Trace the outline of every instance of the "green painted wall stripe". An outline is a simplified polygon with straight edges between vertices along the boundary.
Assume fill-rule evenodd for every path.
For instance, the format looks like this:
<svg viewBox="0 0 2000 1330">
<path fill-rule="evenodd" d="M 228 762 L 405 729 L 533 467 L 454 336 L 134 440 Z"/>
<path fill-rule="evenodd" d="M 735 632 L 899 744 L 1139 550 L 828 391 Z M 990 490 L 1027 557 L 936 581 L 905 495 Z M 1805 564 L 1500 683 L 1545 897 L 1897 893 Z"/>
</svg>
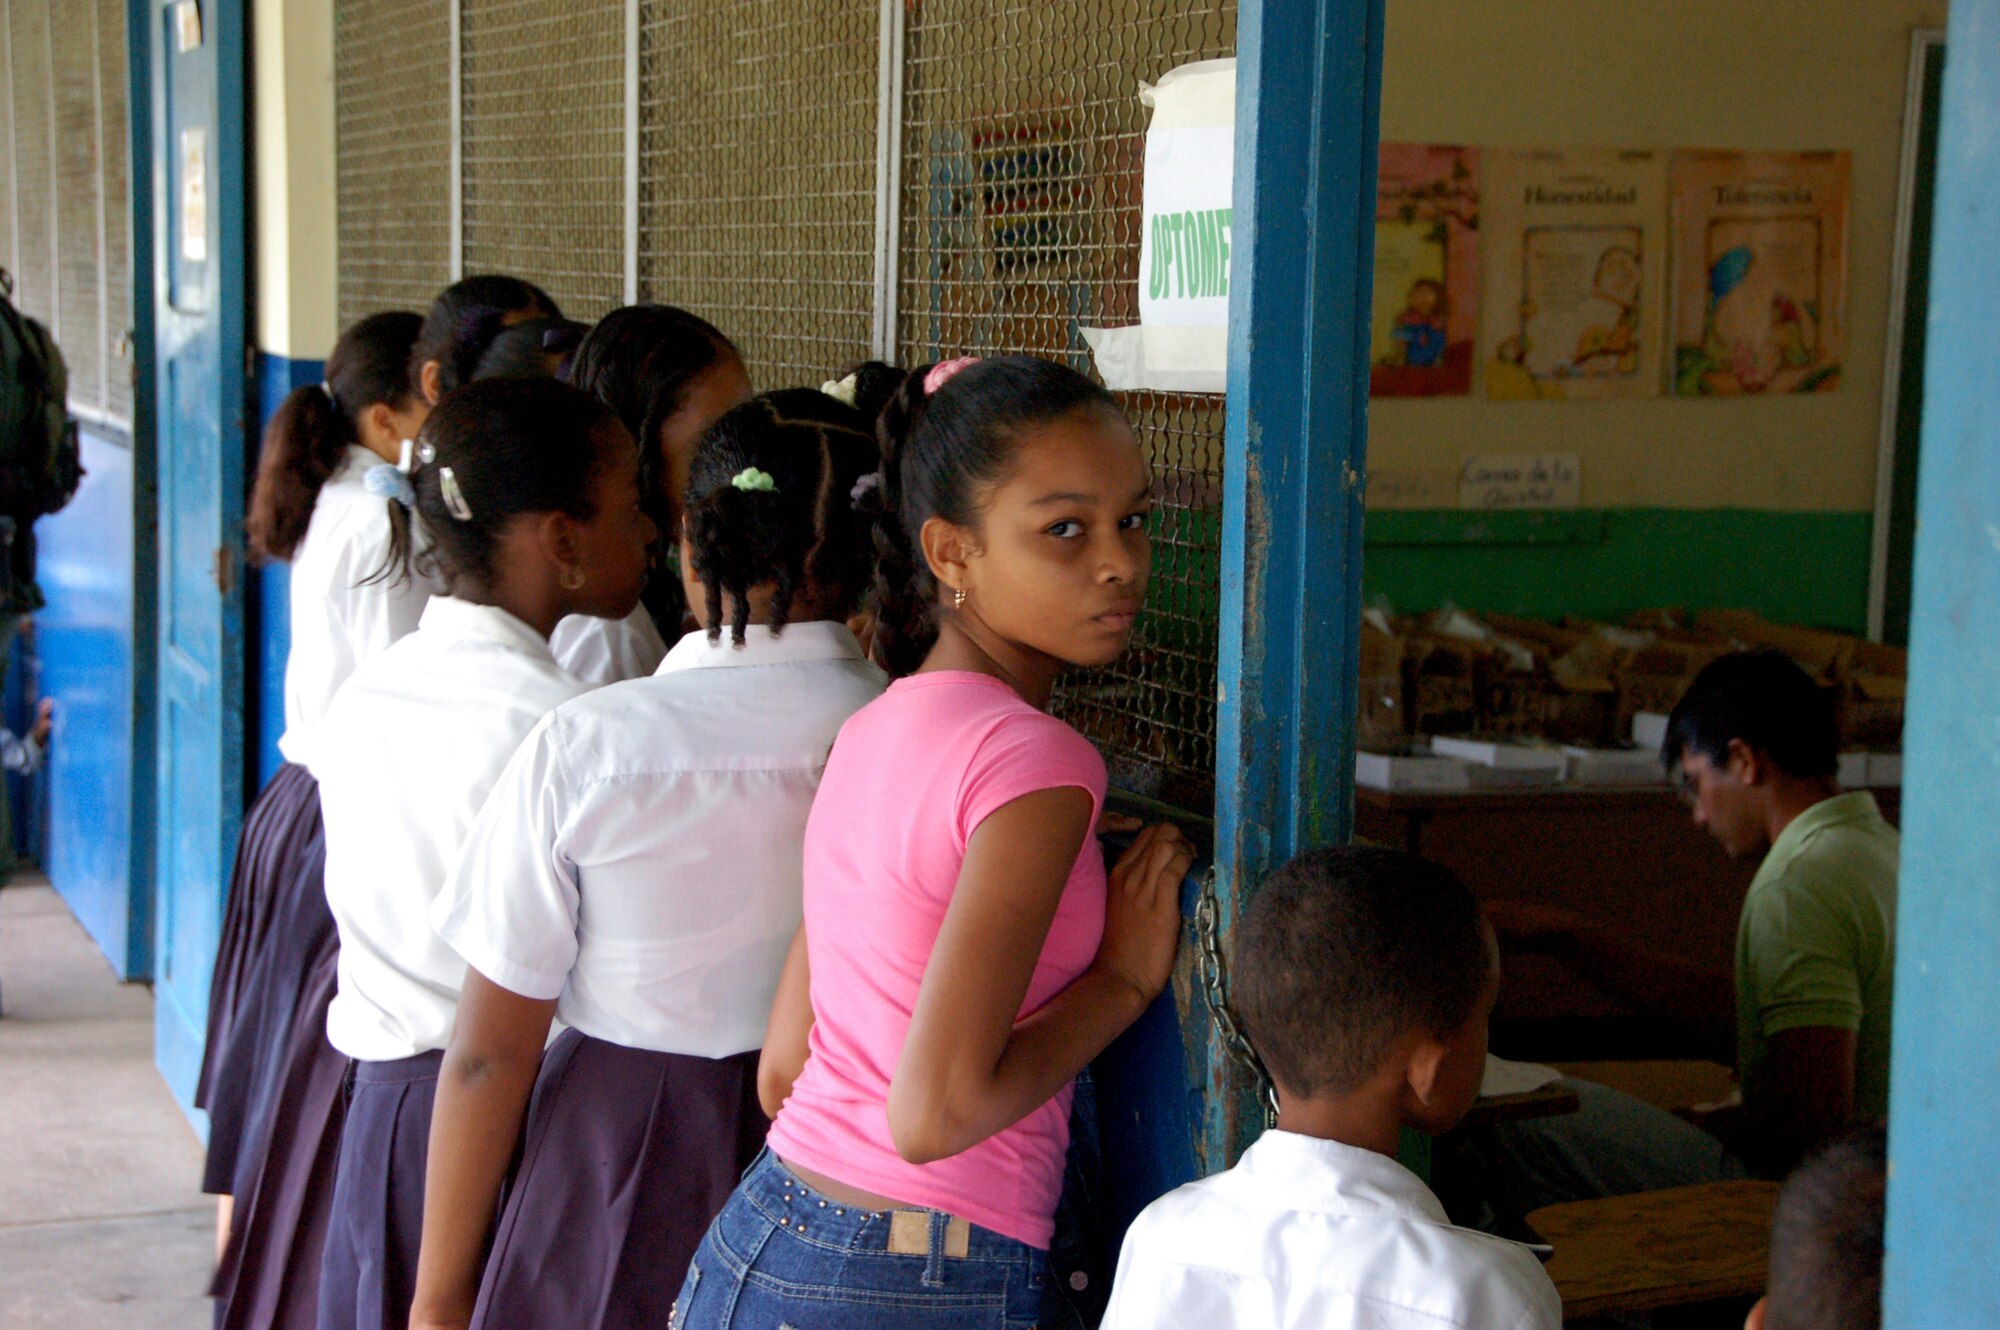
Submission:
<svg viewBox="0 0 2000 1330">
<path fill-rule="evenodd" d="M 1861 633 L 1866 626 L 1872 515 L 1866 512 L 1798 513 L 1757 510 L 1640 508 L 1528 513 L 1468 513 L 1452 511 L 1383 511 L 1367 515 L 1364 590 L 1369 601 L 1405 614 L 1445 606 L 1548 618 L 1574 614 L 1609 620 L 1657 606 L 1750 608 L 1773 619 Z"/>
</svg>

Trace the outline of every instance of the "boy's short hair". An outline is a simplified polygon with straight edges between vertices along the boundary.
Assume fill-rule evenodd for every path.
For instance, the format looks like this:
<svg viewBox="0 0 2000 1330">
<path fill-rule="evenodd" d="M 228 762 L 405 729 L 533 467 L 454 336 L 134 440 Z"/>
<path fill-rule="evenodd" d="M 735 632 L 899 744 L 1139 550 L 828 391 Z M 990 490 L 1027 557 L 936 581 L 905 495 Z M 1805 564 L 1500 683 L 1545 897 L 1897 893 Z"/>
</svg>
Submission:
<svg viewBox="0 0 2000 1330">
<path fill-rule="evenodd" d="M 1765 1321 L 1766 1330 L 1877 1330 L 1880 1325 L 1886 1176 L 1886 1132 L 1882 1126 L 1858 1127 L 1834 1139 L 1802 1164 L 1784 1184 L 1774 1212 Z"/>
<path fill-rule="evenodd" d="M 1352 1093 L 1376 1072 L 1394 1041 L 1414 1028 L 1442 1038 L 1456 1032 L 1473 1016 L 1493 963 L 1481 914 L 1469 889 L 1450 871 L 1406 852 L 1376 847 L 1340 847 L 1305 852 L 1270 876 L 1250 902 L 1238 926 L 1232 968 L 1235 1001 L 1250 1040 L 1275 1082 L 1298 1097 Z"/>
<path fill-rule="evenodd" d="M 1727 760 L 1730 741 L 1738 739 L 1773 762 L 1783 773 L 1800 778 L 1831 777 L 1838 766 L 1835 710 L 1830 695 L 1792 659 L 1776 650 L 1759 650 L 1723 655 L 1702 669 L 1671 712 L 1661 756 L 1669 772 L 1677 768 L 1685 752 L 1699 753 L 1718 766 Z"/>
</svg>

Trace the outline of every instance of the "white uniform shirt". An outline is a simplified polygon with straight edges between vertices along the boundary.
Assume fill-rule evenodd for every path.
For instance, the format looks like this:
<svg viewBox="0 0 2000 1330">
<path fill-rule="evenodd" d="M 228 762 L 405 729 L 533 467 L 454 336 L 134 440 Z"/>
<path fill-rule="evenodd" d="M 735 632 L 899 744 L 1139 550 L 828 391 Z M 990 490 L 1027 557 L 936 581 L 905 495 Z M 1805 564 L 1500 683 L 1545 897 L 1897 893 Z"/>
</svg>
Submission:
<svg viewBox="0 0 2000 1330">
<path fill-rule="evenodd" d="M 441 595 L 429 601 L 418 630 L 357 669 L 329 708 L 314 747 L 325 826 L 327 897 L 340 931 L 338 989 L 327 1016 L 328 1038 L 339 1051 L 362 1060 L 387 1061 L 445 1047 L 455 1015 L 465 965 L 430 927 L 429 910 L 493 784 L 524 738 L 549 711 L 584 692 L 584 685 L 560 669 L 535 630 L 504 611 Z"/>
<path fill-rule="evenodd" d="M 563 1024 L 626 1047 L 718 1058 L 760 1048 L 783 961 L 801 918 L 803 831 L 832 744 L 847 717 L 881 694 L 886 682 L 841 623 L 792 623 L 779 635 L 752 625 L 743 648 L 690 633 L 673 648 L 655 676 L 599 689 L 556 710 L 524 743 L 484 808 L 432 916 L 438 931 L 480 974 L 523 996 L 558 1000 Z"/>
<path fill-rule="evenodd" d="M 1415 1175 L 1387 1156 L 1329 1141 L 1271 1129 L 1249 1149 L 1234 1169 L 1181 1187 L 1150 1205 L 1127 1232 L 1103 1330 L 1213 1330 L 1448 1330 L 1559 1330 L 1562 1312 L 1558 1294 L 1531 1248 L 1451 1225 L 1437 1199 Z"/>
<path fill-rule="evenodd" d="M 655 672 L 667 654 L 667 647 L 648 610 L 642 604 L 624 619 L 613 620 L 573 614 L 559 622 L 549 642 L 552 653 L 565 670 L 592 687 L 649 676 Z"/>
<path fill-rule="evenodd" d="M 358 666 L 415 629 L 434 588 L 420 576 L 396 584 L 392 578 L 367 584 L 382 565 L 391 541 L 386 499 L 366 492 L 362 476 L 383 459 L 364 447 L 349 445 L 343 465 L 326 481 L 316 500 L 305 537 L 292 559 L 289 578 L 290 644 L 284 680 L 285 732 L 278 745 L 286 760 L 312 768 L 311 733 L 343 683 Z"/>
</svg>

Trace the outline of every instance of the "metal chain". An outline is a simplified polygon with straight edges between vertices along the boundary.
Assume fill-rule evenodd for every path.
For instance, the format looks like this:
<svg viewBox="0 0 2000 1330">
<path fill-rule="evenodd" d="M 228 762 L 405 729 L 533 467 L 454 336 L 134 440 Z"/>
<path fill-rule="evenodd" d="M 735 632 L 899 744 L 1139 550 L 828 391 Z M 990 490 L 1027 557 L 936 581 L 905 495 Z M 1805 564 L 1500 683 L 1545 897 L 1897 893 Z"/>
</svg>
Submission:
<svg viewBox="0 0 2000 1330">
<path fill-rule="evenodd" d="M 1226 966 L 1219 940 L 1219 900 L 1217 894 L 1218 872 L 1213 866 L 1203 880 L 1197 899 L 1194 924 L 1199 982 L 1215 1028 L 1225 1049 L 1249 1073 L 1265 1112 L 1266 1129 L 1276 1126 L 1278 1108 L 1275 1089 L 1228 1000 Z"/>
</svg>

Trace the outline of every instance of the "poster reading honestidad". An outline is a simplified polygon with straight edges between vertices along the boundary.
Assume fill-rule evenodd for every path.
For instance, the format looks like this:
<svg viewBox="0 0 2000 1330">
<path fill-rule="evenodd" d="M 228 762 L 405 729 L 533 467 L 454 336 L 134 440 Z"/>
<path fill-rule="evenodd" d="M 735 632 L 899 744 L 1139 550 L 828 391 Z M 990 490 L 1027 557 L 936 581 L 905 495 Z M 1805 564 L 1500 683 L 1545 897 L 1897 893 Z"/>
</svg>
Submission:
<svg viewBox="0 0 2000 1330">
<path fill-rule="evenodd" d="M 1673 326 L 1675 336 L 1674 393 L 1689 396 L 1830 391 L 1840 386 L 1844 351 L 1850 158 L 1846 152 L 1776 153 L 1688 150 L 1673 155 L 1672 183 L 1675 268 Z"/>
<path fill-rule="evenodd" d="M 1482 212 L 1485 249 L 1481 351 L 1488 396 L 1496 400 L 1657 396 L 1662 380 L 1666 284 L 1665 203 L 1667 178 L 1665 155 L 1653 149 L 1584 148 L 1487 149 Z"/>
</svg>

